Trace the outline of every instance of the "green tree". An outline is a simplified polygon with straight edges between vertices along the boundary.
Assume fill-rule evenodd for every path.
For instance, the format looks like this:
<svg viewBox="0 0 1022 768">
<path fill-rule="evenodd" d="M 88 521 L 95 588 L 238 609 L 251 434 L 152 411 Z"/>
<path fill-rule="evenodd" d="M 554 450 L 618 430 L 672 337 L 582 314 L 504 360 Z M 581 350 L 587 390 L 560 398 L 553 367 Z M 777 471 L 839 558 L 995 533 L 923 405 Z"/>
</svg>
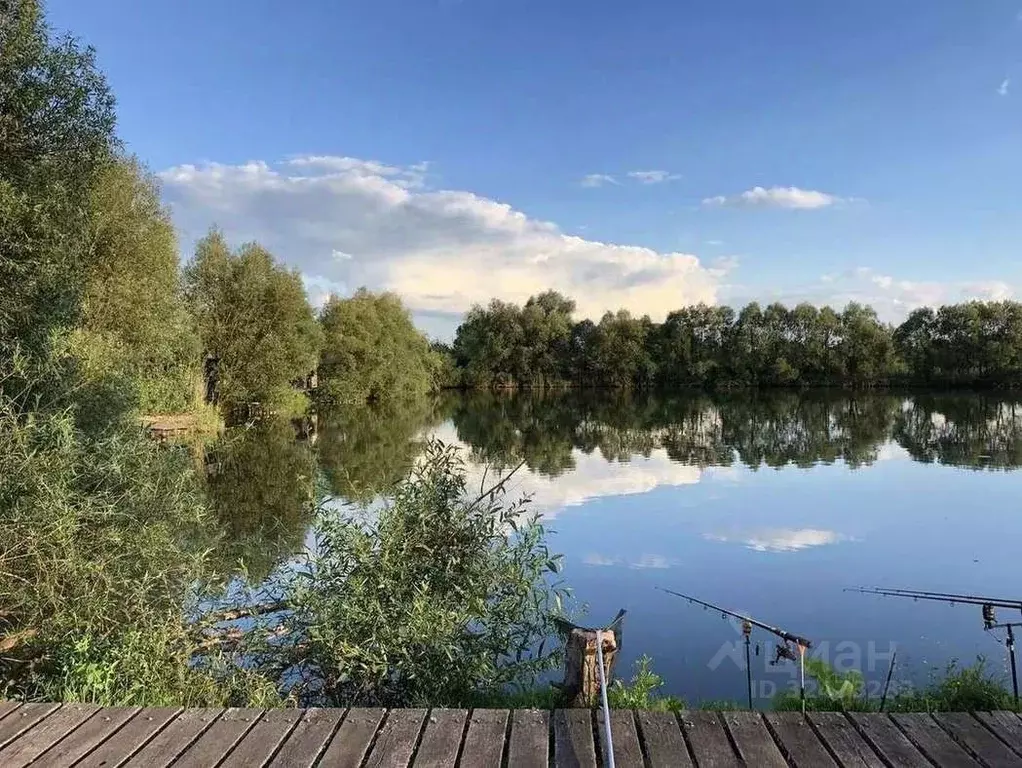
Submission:
<svg viewBox="0 0 1022 768">
<path fill-rule="evenodd" d="M 414 325 L 409 314 L 397 296 L 391 293 L 376 294 L 362 288 L 346 300 L 331 295 L 319 316 L 324 341 L 319 371 L 320 385 L 324 396 L 339 401 L 364 403 L 392 399 L 420 398 L 434 388 L 434 380 L 443 361 L 432 352 L 426 338 Z"/>
<path fill-rule="evenodd" d="M 0 369 L 9 373 L 14 356 L 23 355 L 38 363 L 54 354 L 51 345 L 55 333 L 76 325 L 89 255 L 84 234 L 89 222 L 89 198 L 99 172 L 115 148 L 113 98 L 95 64 L 94 52 L 70 38 L 55 39 L 45 23 L 38 0 L 9 0 L 0 14 L 0 233 Z"/>
<path fill-rule="evenodd" d="M 524 349 L 524 369 L 519 373 L 524 378 L 519 381 L 520 385 L 547 386 L 561 383 L 567 375 L 568 352 L 573 325 L 572 314 L 575 309 L 575 302 L 554 291 L 549 291 L 529 298 L 521 313 L 522 338 Z"/>
<path fill-rule="evenodd" d="M 176 238 L 168 212 L 161 203 L 157 181 L 133 158 L 118 158 L 106 164 L 93 189 L 90 202 L 91 219 L 85 236 L 89 255 L 81 323 L 73 345 L 84 369 L 106 374 L 115 370 L 139 387 L 142 409 L 151 412 L 181 411 L 193 404 L 196 396 L 201 360 L 200 345 L 184 300 Z"/>
<path fill-rule="evenodd" d="M 897 369 L 892 329 L 880 323 L 874 309 L 853 302 L 848 305 L 841 314 L 843 337 L 840 347 L 846 373 L 846 383 L 855 386 L 873 386 L 886 383 Z"/>
<path fill-rule="evenodd" d="M 454 345 L 454 351 L 459 364 L 464 369 L 466 384 L 477 387 L 504 387 L 513 385 L 522 372 L 524 333 L 521 318 L 521 310 L 517 305 L 493 299 L 487 307 L 475 306 L 468 312 L 464 321 L 457 329 Z"/>
<path fill-rule="evenodd" d="M 321 333 L 305 293 L 299 273 L 278 264 L 272 255 L 258 244 L 246 244 L 232 254 L 222 234 L 214 230 L 198 244 L 194 261 L 185 270 L 187 295 L 206 354 L 216 365 L 218 398 L 226 403 L 257 402 L 284 403 L 293 397 L 293 382 L 305 378 L 315 369 L 321 342 Z"/>
</svg>

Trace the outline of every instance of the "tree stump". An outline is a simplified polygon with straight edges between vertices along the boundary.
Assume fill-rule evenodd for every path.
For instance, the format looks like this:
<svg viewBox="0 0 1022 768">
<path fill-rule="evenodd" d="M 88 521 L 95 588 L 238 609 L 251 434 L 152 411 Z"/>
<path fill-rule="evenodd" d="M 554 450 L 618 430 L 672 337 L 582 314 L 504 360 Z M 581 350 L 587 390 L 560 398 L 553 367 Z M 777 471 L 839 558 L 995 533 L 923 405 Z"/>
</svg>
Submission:
<svg viewBox="0 0 1022 768">
<path fill-rule="evenodd" d="M 565 676 L 561 687 L 568 706 L 591 708 L 598 705 L 600 692 L 599 662 L 597 656 L 597 629 L 572 628 L 566 639 L 565 650 Z M 614 630 L 600 630 L 604 660 L 604 668 L 608 687 L 611 681 L 618 648 L 617 637 Z"/>
</svg>

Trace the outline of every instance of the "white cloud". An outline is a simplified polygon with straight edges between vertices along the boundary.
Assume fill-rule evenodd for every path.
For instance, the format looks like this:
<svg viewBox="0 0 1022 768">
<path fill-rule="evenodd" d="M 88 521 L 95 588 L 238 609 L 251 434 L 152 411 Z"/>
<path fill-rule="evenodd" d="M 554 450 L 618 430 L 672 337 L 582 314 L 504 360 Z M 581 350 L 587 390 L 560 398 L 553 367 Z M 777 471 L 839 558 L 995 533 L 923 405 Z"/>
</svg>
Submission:
<svg viewBox="0 0 1022 768">
<path fill-rule="evenodd" d="M 1010 78 L 1005 78 L 1000 85 L 997 91 L 1000 96 L 1004 96 L 1008 95 L 1010 83 Z"/>
<path fill-rule="evenodd" d="M 704 534 L 704 538 L 713 541 L 739 543 L 752 550 L 764 552 L 795 552 L 812 547 L 833 544 L 848 538 L 834 531 L 807 528 L 799 529 L 778 528 L 724 533 L 712 533 Z"/>
<path fill-rule="evenodd" d="M 164 190 L 178 225 L 187 238 L 198 239 L 214 222 L 234 241 L 257 240 L 305 275 L 307 279 L 396 291 L 416 312 L 459 313 L 493 297 L 518 302 L 546 289 L 556 289 L 576 299 L 579 316 L 598 318 L 608 309 L 621 307 L 659 319 L 675 307 L 701 302 L 714 303 L 724 269 L 705 267 L 695 255 L 589 240 L 563 233 L 555 224 L 530 217 L 506 204 L 465 191 L 428 189 L 422 166 L 401 167 L 344 157 L 302 155 L 273 167 L 266 163 L 183 165 L 163 171 Z"/>
<path fill-rule="evenodd" d="M 618 184 L 617 180 L 612 175 L 596 173 L 586 175 L 580 182 L 581 186 L 588 188 L 593 188 L 600 187 L 607 184 Z"/>
<path fill-rule="evenodd" d="M 674 180 L 681 178 L 679 174 L 673 174 L 664 170 L 639 170 L 632 171 L 627 174 L 630 178 L 634 179 L 644 184 L 656 184 Z"/>
<path fill-rule="evenodd" d="M 801 209 L 806 210 L 823 208 L 842 202 L 844 198 L 814 190 L 805 190 L 795 187 L 778 187 L 766 188 L 758 186 L 739 194 L 730 196 L 718 196 L 706 198 L 702 201 L 702 205 L 711 207 L 772 208 Z"/>
<path fill-rule="evenodd" d="M 864 266 L 842 272 L 822 275 L 818 280 L 801 286 L 773 291 L 757 291 L 753 297 L 762 302 L 777 301 L 790 305 L 807 302 L 817 305 L 828 305 L 839 310 L 851 301 L 872 306 L 883 322 L 900 322 L 914 309 L 925 306 L 935 307 L 946 304 L 970 300 L 999 301 L 1013 298 L 1018 295 L 1013 286 L 1001 280 L 977 281 L 922 281 L 903 279 Z M 737 297 L 737 303 L 742 303 L 745 297 Z"/>
</svg>

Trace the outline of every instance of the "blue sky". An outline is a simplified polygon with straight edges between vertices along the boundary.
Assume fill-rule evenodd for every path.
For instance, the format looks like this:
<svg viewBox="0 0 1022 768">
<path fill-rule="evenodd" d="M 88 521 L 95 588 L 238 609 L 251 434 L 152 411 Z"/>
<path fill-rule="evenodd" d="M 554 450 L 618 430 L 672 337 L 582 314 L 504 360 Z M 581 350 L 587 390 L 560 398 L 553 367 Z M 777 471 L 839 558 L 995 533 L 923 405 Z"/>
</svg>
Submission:
<svg viewBox="0 0 1022 768">
<path fill-rule="evenodd" d="M 236 241 L 257 238 L 304 273 L 313 296 L 367 285 L 401 292 L 425 328 L 446 336 L 461 310 L 491 295 L 518 301 L 548 286 L 576 297 L 582 315 L 620 306 L 657 316 L 688 301 L 871 301 L 891 321 L 918 304 L 1017 295 L 1022 283 L 1022 2 L 958 0 L 667 2 L 436 0 L 355 2 L 49 0 L 49 20 L 94 45 L 118 99 L 121 136 L 163 179 L 185 250 L 215 221 Z"/>
</svg>

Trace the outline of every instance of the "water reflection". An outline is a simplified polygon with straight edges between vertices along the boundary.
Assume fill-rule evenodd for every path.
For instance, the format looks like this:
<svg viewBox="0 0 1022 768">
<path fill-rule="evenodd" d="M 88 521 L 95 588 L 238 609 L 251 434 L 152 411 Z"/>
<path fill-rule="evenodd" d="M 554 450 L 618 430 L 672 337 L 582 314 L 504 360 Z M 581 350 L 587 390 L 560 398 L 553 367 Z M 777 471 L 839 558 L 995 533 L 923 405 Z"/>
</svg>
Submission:
<svg viewBox="0 0 1022 768">
<path fill-rule="evenodd" d="M 305 532 L 312 520 L 316 461 L 311 438 L 316 432 L 310 420 L 292 421 L 274 416 L 247 426 L 233 427 L 206 452 L 206 487 L 215 527 L 211 558 L 221 573 L 232 573 L 242 562 L 251 581 L 258 582 L 266 578 L 276 565 L 300 551 L 304 545 Z"/>
<path fill-rule="evenodd" d="M 742 671 L 708 668 L 723 639 L 719 626 L 684 616 L 653 587 L 674 585 L 740 609 L 765 612 L 778 623 L 813 629 L 820 641 L 897 644 L 907 672 L 922 677 L 930 666 L 998 651 L 981 645 L 972 622 L 955 623 L 931 608 L 868 604 L 841 589 L 857 582 L 983 593 L 1012 582 L 1022 521 L 1012 514 L 1022 478 L 1007 471 L 1022 467 L 1022 398 L 1016 395 L 914 395 L 817 392 L 645 395 L 583 393 L 509 394 L 471 393 L 390 405 L 336 409 L 319 413 L 317 443 L 298 441 L 290 424 L 271 421 L 232 435 L 216 448 L 209 486 L 223 533 L 218 555 L 226 564 L 243 558 L 253 579 L 303 546 L 315 471 L 333 496 L 365 502 L 384 494 L 412 466 L 429 436 L 463 447 L 473 488 L 500 471 L 525 463 L 508 490 L 532 495 L 534 508 L 557 518 L 555 548 L 566 555 L 564 576 L 594 617 L 629 608 L 631 644 L 621 663 L 645 652 L 654 656 L 671 692 L 693 697 L 739 696 L 745 689 Z M 936 464 L 968 469 L 1004 471 L 941 471 Z"/>
<path fill-rule="evenodd" d="M 330 492 L 336 496 L 353 501 L 367 501 L 386 491 L 408 472 L 424 445 L 424 433 L 442 419 L 442 414 L 449 406 L 446 401 L 433 401 L 420 398 L 411 401 L 391 403 L 376 407 L 361 406 L 335 407 L 321 414 L 320 423 L 319 462 Z"/>
<path fill-rule="evenodd" d="M 868 466 L 882 458 L 886 444 L 893 439 L 915 460 L 971 467 L 1015 468 L 1022 465 L 1022 399 L 969 395 L 903 397 L 889 394 L 860 393 L 785 392 L 732 395 L 686 395 L 667 397 L 565 393 L 542 396 L 519 394 L 504 396 L 475 394 L 457 401 L 449 414 L 460 441 L 470 447 L 472 460 L 506 468 L 524 460 L 532 473 L 557 478 L 576 468 L 575 449 L 588 456 L 597 453 L 609 462 L 624 462 L 663 449 L 672 462 L 700 467 L 729 466 L 738 461 L 749 468 L 794 466 L 805 467 L 842 461 L 852 468 Z"/>
</svg>

